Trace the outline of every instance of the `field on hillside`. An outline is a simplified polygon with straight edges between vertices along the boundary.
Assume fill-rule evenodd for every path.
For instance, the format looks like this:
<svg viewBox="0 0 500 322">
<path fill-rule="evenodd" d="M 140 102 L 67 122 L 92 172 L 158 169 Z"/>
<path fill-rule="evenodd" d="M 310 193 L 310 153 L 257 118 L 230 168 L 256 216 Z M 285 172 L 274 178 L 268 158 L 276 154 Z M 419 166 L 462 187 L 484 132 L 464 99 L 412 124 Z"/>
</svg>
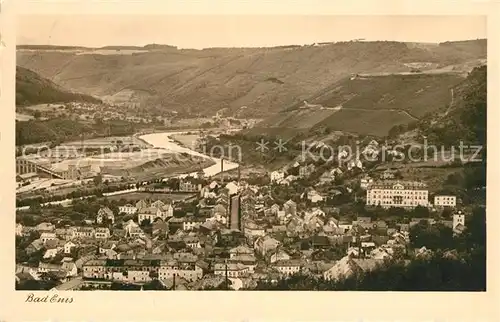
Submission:
<svg viewBox="0 0 500 322">
<path fill-rule="evenodd" d="M 447 106 L 451 101 L 451 89 L 465 79 L 456 73 L 446 74 L 417 74 L 407 75 L 397 75 L 362 77 L 351 78 L 335 85 L 333 89 L 323 93 L 314 100 L 313 103 L 331 107 L 342 106 L 342 109 L 392 110 L 401 110 L 409 112 L 412 116 L 419 118 L 428 113 Z"/>
<path fill-rule="evenodd" d="M 365 135 L 385 136 L 393 126 L 417 121 L 426 114 L 439 110 L 445 110 L 452 100 L 451 89 L 465 79 L 457 73 L 425 74 L 416 73 L 409 75 L 393 75 L 362 77 L 351 77 L 332 84 L 306 100 L 314 107 L 303 108 L 304 103 L 299 103 L 284 111 L 259 123 L 250 133 L 277 133 L 279 128 L 291 133 L 294 128 L 293 136 L 297 134 L 298 130 L 305 131 L 326 128 L 330 131 L 340 131 Z"/>
<path fill-rule="evenodd" d="M 297 136 L 298 135 L 306 135 L 309 133 L 309 129 L 300 129 L 296 127 L 287 128 L 285 127 L 270 127 L 258 125 L 250 129 L 241 131 L 242 134 L 247 136 L 251 138 L 255 138 L 255 144 L 259 142 L 259 136 L 265 136 L 269 138 L 281 138 L 285 140 L 288 140 Z M 256 149 L 257 145 L 255 145 Z"/>
<path fill-rule="evenodd" d="M 66 88 L 88 94 L 111 97 L 125 89 L 129 90 L 147 106 L 160 106 L 165 109 L 186 113 L 208 116 L 223 108 L 229 108 L 231 112 L 240 111 L 241 106 L 248 106 L 241 117 L 267 116 L 305 99 L 331 84 L 356 73 L 409 72 L 408 64 L 416 62 L 429 62 L 439 68 L 454 64 L 461 64 L 486 57 L 486 39 L 466 42 L 442 44 L 426 48 L 421 48 L 403 43 L 385 41 L 367 42 L 340 42 L 322 46 L 303 46 L 264 48 L 219 48 L 203 50 L 179 50 L 172 48 L 125 55 L 93 54 L 79 55 L 71 51 L 18 51 L 17 64 L 30 69 Z"/>
<path fill-rule="evenodd" d="M 322 121 L 319 125 L 327 127 L 333 130 L 360 134 L 364 135 L 385 136 L 394 125 L 411 123 L 410 122 L 414 120 L 408 115 L 403 112 L 391 111 L 379 111 L 375 110 L 369 111 L 364 111 L 343 109 L 331 117 Z"/>
<path fill-rule="evenodd" d="M 333 115 L 336 111 L 332 110 L 308 109 L 300 109 L 284 113 L 281 113 L 262 122 L 257 125 L 259 127 L 270 127 L 294 129 L 308 129 L 321 122 L 325 119 Z"/>
</svg>

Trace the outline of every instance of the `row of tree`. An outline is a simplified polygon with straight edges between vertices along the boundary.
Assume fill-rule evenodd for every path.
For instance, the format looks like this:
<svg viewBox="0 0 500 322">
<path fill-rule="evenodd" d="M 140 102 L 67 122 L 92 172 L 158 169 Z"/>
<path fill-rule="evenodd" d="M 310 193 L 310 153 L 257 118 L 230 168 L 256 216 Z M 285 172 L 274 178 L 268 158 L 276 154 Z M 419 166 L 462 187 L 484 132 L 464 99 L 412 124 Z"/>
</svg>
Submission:
<svg viewBox="0 0 500 322">
<path fill-rule="evenodd" d="M 113 192 L 130 189 L 130 185 L 125 183 L 119 183 L 117 184 L 111 184 L 109 185 L 105 184 L 95 188 L 91 189 L 87 189 L 75 190 L 69 193 L 65 194 L 58 195 L 38 196 L 33 198 L 17 199 L 16 202 L 16 207 L 30 206 L 31 207 L 39 207 L 39 205 L 44 203 L 56 201 L 60 201 L 68 199 L 73 199 L 90 196 L 102 197 L 104 193 L 108 193 Z"/>
</svg>

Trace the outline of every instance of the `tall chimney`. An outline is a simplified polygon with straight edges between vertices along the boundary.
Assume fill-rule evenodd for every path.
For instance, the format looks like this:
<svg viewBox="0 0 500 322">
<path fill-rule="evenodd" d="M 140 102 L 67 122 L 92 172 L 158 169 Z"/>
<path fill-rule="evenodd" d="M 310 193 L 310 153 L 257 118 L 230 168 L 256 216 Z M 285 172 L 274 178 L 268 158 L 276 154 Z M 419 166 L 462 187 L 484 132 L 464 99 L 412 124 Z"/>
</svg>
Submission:
<svg viewBox="0 0 500 322">
<path fill-rule="evenodd" d="M 224 158 L 221 158 L 221 183 L 225 182 L 224 181 L 224 173 L 223 175 L 224 167 Z"/>
<path fill-rule="evenodd" d="M 229 289 L 228 280 L 228 270 L 227 259 L 225 259 L 225 289 L 227 290 Z"/>
</svg>

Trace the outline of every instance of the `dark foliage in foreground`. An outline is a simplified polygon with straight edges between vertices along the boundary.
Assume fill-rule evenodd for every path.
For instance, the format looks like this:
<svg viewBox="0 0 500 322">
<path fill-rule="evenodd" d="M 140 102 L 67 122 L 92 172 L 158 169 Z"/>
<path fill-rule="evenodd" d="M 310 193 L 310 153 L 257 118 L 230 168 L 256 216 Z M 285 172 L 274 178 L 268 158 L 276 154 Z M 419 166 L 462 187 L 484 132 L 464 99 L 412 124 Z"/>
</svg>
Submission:
<svg viewBox="0 0 500 322">
<path fill-rule="evenodd" d="M 310 276 L 298 275 L 279 280 L 275 283 L 263 281 L 258 284 L 255 290 L 318 290 L 359 291 L 486 291 L 486 220 L 484 208 L 477 208 L 468 223 L 468 227 L 461 236 L 457 237 L 456 247 L 452 252 L 442 249 L 437 250 L 434 255 L 429 258 L 418 258 L 406 265 L 402 262 L 387 262 L 382 268 L 363 274 L 354 275 L 338 281 L 328 281 L 322 278 L 315 278 Z"/>
</svg>

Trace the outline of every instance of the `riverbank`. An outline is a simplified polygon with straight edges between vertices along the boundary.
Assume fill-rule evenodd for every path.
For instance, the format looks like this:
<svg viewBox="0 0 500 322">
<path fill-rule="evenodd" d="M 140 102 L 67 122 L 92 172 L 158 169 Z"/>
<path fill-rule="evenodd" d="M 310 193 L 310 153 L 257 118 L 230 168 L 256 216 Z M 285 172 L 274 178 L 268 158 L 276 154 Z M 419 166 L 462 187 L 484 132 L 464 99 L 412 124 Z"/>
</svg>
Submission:
<svg viewBox="0 0 500 322">
<path fill-rule="evenodd" d="M 187 147 L 183 147 L 172 139 L 173 136 L 186 133 L 187 132 L 195 132 L 192 130 L 190 131 L 174 132 L 156 133 L 148 134 L 141 136 L 141 140 L 142 139 L 152 145 L 156 148 L 164 149 L 168 151 L 180 153 L 186 153 L 194 156 L 198 156 L 213 160 L 216 163 L 210 166 L 203 169 L 205 177 L 211 177 L 216 175 L 221 172 L 221 167 L 222 162 L 221 159 L 215 158 L 201 153 Z M 232 170 L 238 168 L 239 164 L 234 162 L 225 160 L 223 164 L 224 168 L 222 170 L 224 172 Z M 181 176 L 191 175 L 196 176 L 196 171 L 191 173 L 185 173 Z"/>
<path fill-rule="evenodd" d="M 197 172 L 203 169 L 211 166 L 215 164 L 214 160 L 193 156 L 184 157 L 173 154 L 168 158 L 159 159 L 147 162 L 137 167 L 119 170 L 106 170 L 111 174 L 118 176 L 129 178 L 136 182 L 140 182 L 175 177 L 187 173 Z"/>
<path fill-rule="evenodd" d="M 179 134 L 175 134 L 171 136 L 171 139 L 178 144 L 183 147 L 195 150 L 196 148 L 196 143 L 200 137 L 200 135 L 198 134 L 187 134 L 192 132 L 186 132 L 188 133 Z"/>
<path fill-rule="evenodd" d="M 139 136 L 139 138 L 150 144 L 155 148 L 164 149 L 169 152 L 176 153 L 184 153 L 193 156 L 201 157 L 205 159 L 207 163 L 196 164 L 196 168 L 179 169 L 179 172 L 170 176 L 173 176 L 183 177 L 188 175 L 197 176 L 197 173 L 200 169 L 200 164 L 204 166 L 203 170 L 206 177 L 211 177 L 221 173 L 221 165 L 222 161 L 220 159 L 211 157 L 195 151 L 186 147 L 182 147 L 179 143 L 174 142 L 170 136 L 177 134 L 186 133 L 186 131 L 181 132 L 173 132 L 153 133 Z M 79 200 L 90 197 L 95 196 L 95 192 L 89 196 L 85 196 L 69 199 L 53 201 L 42 204 L 43 205 L 54 205 L 58 204 L 65 205 L 69 205 L 74 200 Z M 234 162 L 225 160 L 224 163 L 224 168 L 222 169 L 224 173 L 238 168 L 240 165 Z M 161 173 L 155 175 L 155 179 L 165 178 L 169 176 L 162 176 Z M 22 206 L 15 209 L 22 210 L 29 209 L 29 206 Z M 145 180 L 139 180 L 138 182 L 147 181 Z"/>
</svg>

